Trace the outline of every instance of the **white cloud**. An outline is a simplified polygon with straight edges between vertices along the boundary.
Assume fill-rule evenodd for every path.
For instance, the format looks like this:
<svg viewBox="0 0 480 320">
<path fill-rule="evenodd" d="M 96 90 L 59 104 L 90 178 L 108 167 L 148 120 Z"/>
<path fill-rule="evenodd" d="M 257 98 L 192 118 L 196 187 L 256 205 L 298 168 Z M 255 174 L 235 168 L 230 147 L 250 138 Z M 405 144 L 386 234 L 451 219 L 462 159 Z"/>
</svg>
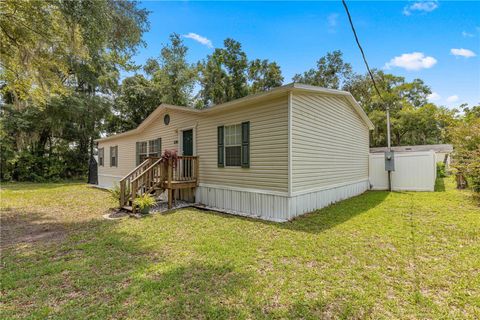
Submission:
<svg viewBox="0 0 480 320">
<path fill-rule="evenodd" d="M 427 96 L 428 100 L 433 101 L 437 101 L 441 99 L 441 97 L 437 92 L 433 92 Z"/>
<path fill-rule="evenodd" d="M 207 46 L 209 48 L 213 48 L 213 46 L 212 41 L 207 38 L 192 32 L 185 35 L 183 35 L 183 37 L 195 40 L 196 41 L 203 45 Z"/>
<path fill-rule="evenodd" d="M 328 30 L 330 33 L 334 33 L 338 24 L 338 20 L 339 14 L 335 13 L 331 13 L 327 18 Z"/>
<path fill-rule="evenodd" d="M 453 103 L 458 101 L 459 99 L 460 98 L 456 95 L 451 95 L 453 96 L 450 96 L 445 100 L 449 103 Z"/>
<path fill-rule="evenodd" d="M 431 12 L 439 7 L 438 2 L 436 0 L 432 1 L 417 1 L 412 4 L 405 6 L 403 10 L 403 14 L 407 16 L 411 15 L 414 11 L 422 12 L 426 13 Z"/>
<path fill-rule="evenodd" d="M 337 13 L 333 13 L 329 15 L 327 19 L 328 23 L 329 26 L 331 27 L 335 27 L 337 25 L 338 21 L 338 19 L 339 15 Z"/>
<path fill-rule="evenodd" d="M 432 67 L 438 62 L 435 58 L 430 56 L 426 56 L 421 52 L 414 52 L 412 53 L 406 53 L 399 56 L 395 57 L 385 64 L 384 68 L 389 69 L 393 67 L 398 67 L 403 68 L 410 71 L 414 70 L 427 69 Z"/>
<path fill-rule="evenodd" d="M 465 57 L 467 58 L 474 57 L 477 55 L 474 52 L 468 49 L 464 49 L 462 48 L 458 49 L 452 48 L 450 51 L 452 55 Z"/>
<path fill-rule="evenodd" d="M 473 33 L 470 33 L 466 31 L 462 31 L 462 36 L 465 38 L 471 38 L 475 36 Z"/>
</svg>

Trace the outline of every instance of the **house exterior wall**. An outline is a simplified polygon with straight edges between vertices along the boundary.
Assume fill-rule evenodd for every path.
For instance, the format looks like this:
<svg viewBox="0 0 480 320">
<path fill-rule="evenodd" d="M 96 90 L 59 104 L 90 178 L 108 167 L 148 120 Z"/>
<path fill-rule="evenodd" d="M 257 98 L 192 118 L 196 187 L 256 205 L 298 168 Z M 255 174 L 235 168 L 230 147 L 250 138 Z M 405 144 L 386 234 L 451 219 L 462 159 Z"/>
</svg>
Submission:
<svg viewBox="0 0 480 320">
<path fill-rule="evenodd" d="M 99 148 L 104 148 L 104 166 L 99 166 L 99 186 L 110 187 L 136 167 L 136 142 L 162 138 L 162 152 L 166 149 L 180 149 L 181 138 L 180 134 L 181 130 L 192 128 L 194 132 L 194 151 L 199 157 L 199 184 L 205 187 L 214 186 L 238 187 L 263 191 L 280 191 L 287 192 L 288 186 L 288 135 L 287 128 L 288 110 L 287 95 L 277 99 L 242 105 L 231 109 L 227 112 L 197 113 L 191 113 L 174 110 L 165 111 L 170 115 L 170 124 L 165 126 L 163 119 L 165 112 L 159 115 L 145 130 L 140 133 L 115 139 L 99 142 Z M 250 121 L 250 168 L 232 167 L 218 168 L 217 163 L 217 127 L 223 125 L 237 124 L 246 121 Z M 110 146 L 118 146 L 118 167 L 110 167 Z"/>
<path fill-rule="evenodd" d="M 226 186 L 260 190 L 287 192 L 288 188 L 288 104 L 287 95 L 274 100 L 239 106 L 226 112 L 208 113 L 202 114 L 197 126 L 197 153 L 199 157 L 200 169 L 200 185 Z M 218 168 L 217 163 L 217 126 L 239 124 L 246 121 L 250 122 L 250 168 L 232 167 Z"/>
<path fill-rule="evenodd" d="M 368 180 L 369 138 L 369 130 L 365 123 L 349 103 L 342 97 L 308 93 L 292 93 L 292 109 L 291 113 L 292 121 L 292 182 L 291 191 L 292 195 L 313 191 L 331 186 L 346 185 Z"/>
<path fill-rule="evenodd" d="M 165 112 L 159 115 L 154 121 L 140 133 L 132 135 L 120 137 L 105 141 L 100 141 L 97 148 L 104 148 L 104 157 L 105 155 L 104 166 L 98 166 L 98 185 L 101 187 L 110 188 L 132 170 L 136 167 L 136 141 L 144 141 L 153 140 L 158 138 L 162 139 L 161 147 L 162 151 L 166 149 L 178 149 L 178 129 L 189 127 L 195 127 L 199 117 L 195 114 L 173 110 L 166 111 L 170 116 L 170 121 L 169 125 L 165 125 L 163 120 Z M 118 167 L 110 167 L 110 146 L 118 146 Z"/>
<path fill-rule="evenodd" d="M 197 197 L 208 209 L 218 209 L 229 213 L 254 217 L 274 221 L 288 221 L 300 215 L 365 192 L 369 187 L 368 173 L 369 141 L 369 129 L 347 100 L 341 97 L 320 95 L 312 93 L 292 94 L 289 98 L 287 126 L 292 132 L 288 132 L 289 147 L 286 151 L 291 157 L 289 163 L 291 175 L 288 189 L 278 189 L 283 192 L 257 192 L 236 188 L 212 187 L 207 189 L 201 186 L 197 190 Z"/>
</svg>

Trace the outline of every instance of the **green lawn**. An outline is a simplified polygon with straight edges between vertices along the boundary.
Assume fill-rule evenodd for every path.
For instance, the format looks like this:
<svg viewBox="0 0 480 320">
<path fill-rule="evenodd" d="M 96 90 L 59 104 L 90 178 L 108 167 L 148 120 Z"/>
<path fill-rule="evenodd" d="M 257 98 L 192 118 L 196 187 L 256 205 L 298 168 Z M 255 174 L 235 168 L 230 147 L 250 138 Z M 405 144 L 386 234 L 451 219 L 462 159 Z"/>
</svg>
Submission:
<svg viewBox="0 0 480 320">
<path fill-rule="evenodd" d="M 186 208 L 169 214 L 157 214 L 141 219 L 105 220 L 101 217 L 113 204 L 106 192 L 77 183 L 59 184 L 3 184 L 1 193 L 2 237 L 1 293 L 0 318 L 61 318 L 68 319 L 105 318 L 118 319 L 219 318 L 298 318 L 441 319 L 445 318 L 474 319 L 480 317 L 480 209 L 468 191 L 455 191 L 451 179 L 438 184 L 438 193 L 404 193 L 370 192 L 284 224 L 272 223 Z"/>
</svg>

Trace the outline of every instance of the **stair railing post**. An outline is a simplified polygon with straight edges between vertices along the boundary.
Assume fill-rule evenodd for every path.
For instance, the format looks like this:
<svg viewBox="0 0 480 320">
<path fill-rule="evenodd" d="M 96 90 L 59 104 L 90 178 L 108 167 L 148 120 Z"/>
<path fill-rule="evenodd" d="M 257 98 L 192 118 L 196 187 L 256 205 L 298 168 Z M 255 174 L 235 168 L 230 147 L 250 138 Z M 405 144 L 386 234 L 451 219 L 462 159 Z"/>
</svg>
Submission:
<svg viewBox="0 0 480 320">
<path fill-rule="evenodd" d="M 124 206 L 125 202 L 125 181 L 123 180 L 121 180 L 120 185 L 120 205 L 121 207 Z"/>
<path fill-rule="evenodd" d="M 197 183 L 198 186 L 199 169 L 199 158 L 197 157 L 193 158 L 195 159 L 195 173 L 194 177 Z"/>
<path fill-rule="evenodd" d="M 133 181 L 132 185 L 132 189 L 131 193 L 132 197 L 132 212 L 134 213 L 136 212 L 136 208 L 133 202 L 134 202 L 135 198 L 136 198 L 137 190 L 138 186 L 137 188 L 137 181 L 135 181 L 137 180 Z"/>
<path fill-rule="evenodd" d="M 167 178 L 168 196 L 168 208 L 171 209 L 172 207 L 173 198 L 172 187 L 173 163 L 172 159 L 169 159 L 168 161 Z"/>
</svg>

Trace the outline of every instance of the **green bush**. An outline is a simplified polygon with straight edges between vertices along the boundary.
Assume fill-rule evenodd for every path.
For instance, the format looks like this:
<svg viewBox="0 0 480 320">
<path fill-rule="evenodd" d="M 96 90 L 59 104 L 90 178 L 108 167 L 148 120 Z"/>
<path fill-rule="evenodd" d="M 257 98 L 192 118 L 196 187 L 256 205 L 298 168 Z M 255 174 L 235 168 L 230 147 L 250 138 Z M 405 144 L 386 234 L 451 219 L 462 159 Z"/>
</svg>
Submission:
<svg viewBox="0 0 480 320">
<path fill-rule="evenodd" d="M 110 195 L 111 199 L 115 201 L 120 205 L 121 190 L 118 184 L 115 184 L 113 188 L 108 191 L 110 191 Z"/>
<path fill-rule="evenodd" d="M 446 170 L 445 163 L 441 162 L 437 162 L 436 166 L 437 178 L 442 178 L 446 177 Z"/>
<path fill-rule="evenodd" d="M 469 163 L 468 168 L 468 172 L 467 179 L 474 192 L 480 193 L 480 147 L 479 150 L 472 156 L 473 160 Z"/>
</svg>

